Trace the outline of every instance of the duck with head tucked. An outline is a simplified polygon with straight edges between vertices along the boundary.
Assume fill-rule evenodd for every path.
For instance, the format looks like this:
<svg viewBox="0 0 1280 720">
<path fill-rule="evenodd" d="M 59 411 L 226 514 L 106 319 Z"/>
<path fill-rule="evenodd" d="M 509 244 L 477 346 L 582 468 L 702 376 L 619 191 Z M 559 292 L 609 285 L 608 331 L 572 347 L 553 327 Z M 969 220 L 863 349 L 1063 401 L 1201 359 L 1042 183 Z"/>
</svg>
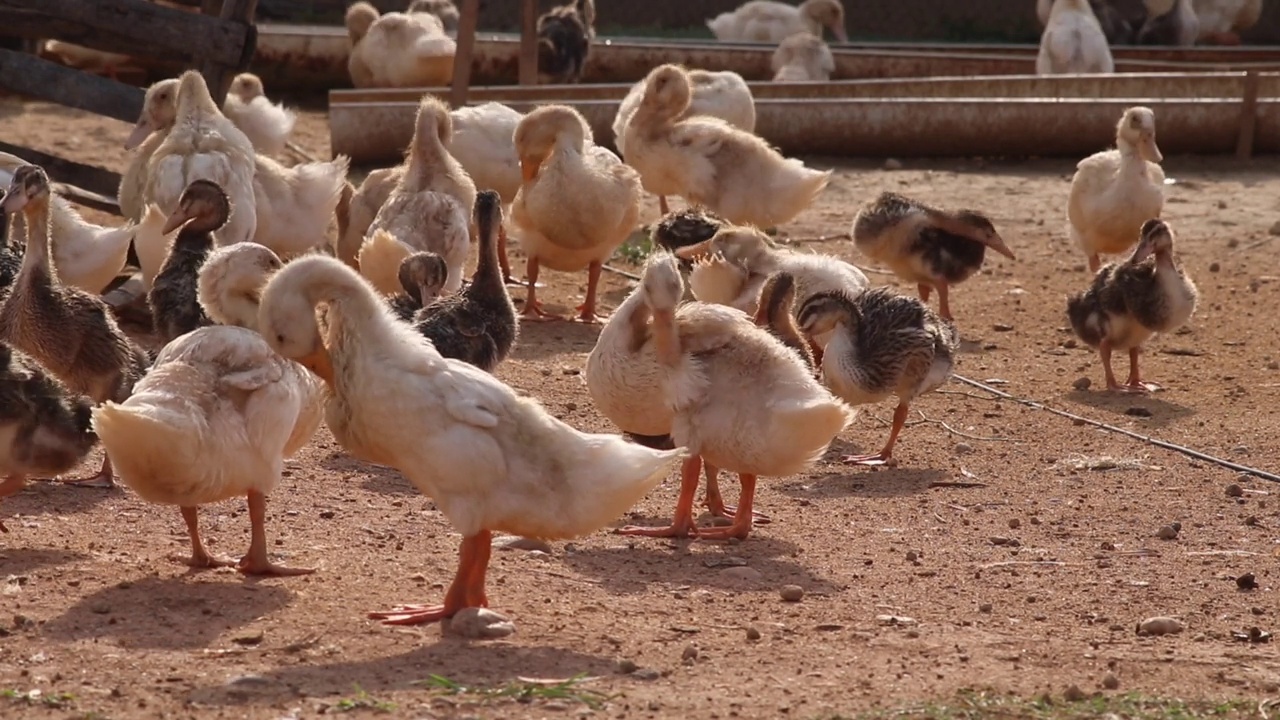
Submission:
<svg viewBox="0 0 1280 720">
<path fill-rule="evenodd" d="M 151 363 L 147 353 L 120 330 L 109 308 L 99 297 L 61 283 L 49 248 L 50 183 L 42 167 L 27 164 L 14 171 L 13 180 L 0 203 L 5 213 L 23 212 L 29 234 L 22 267 L 5 302 L 0 307 L 0 340 L 32 357 L 72 392 L 86 396 L 95 403 L 125 400 Z M 112 459 L 107 455 L 97 476 L 71 482 L 101 487 L 113 487 Z"/>
<path fill-rule="evenodd" d="M 464 609 L 488 606 L 485 578 L 494 530 L 547 539 L 568 538 L 591 532 L 616 519 L 663 479 L 684 450 L 654 451 L 612 435 L 583 433 L 554 418 L 534 400 L 523 397 L 491 375 L 467 363 L 442 357 L 430 342 L 394 318 L 367 281 L 336 259 L 314 256 L 295 260 L 272 278 L 263 294 L 260 329 L 267 340 L 282 356 L 296 359 L 322 378 L 331 389 L 325 417 L 336 440 L 356 458 L 395 467 L 435 503 L 463 537 L 458 570 L 441 606 L 408 605 L 370 615 L 391 624 L 415 624 L 442 621 Z M 317 307 L 325 307 L 324 328 L 317 323 Z"/>
</svg>

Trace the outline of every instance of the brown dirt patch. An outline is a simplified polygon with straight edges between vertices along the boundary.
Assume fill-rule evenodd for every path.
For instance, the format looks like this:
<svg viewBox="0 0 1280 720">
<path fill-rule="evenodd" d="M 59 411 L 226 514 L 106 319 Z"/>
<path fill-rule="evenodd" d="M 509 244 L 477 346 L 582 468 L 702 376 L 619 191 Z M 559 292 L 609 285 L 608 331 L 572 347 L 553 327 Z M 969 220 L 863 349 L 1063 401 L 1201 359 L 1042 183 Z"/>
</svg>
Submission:
<svg viewBox="0 0 1280 720">
<path fill-rule="evenodd" d="M 862 472 L 824 461 L 804 476 L 763 481 L 758 503 L 774 519 L 741 544 L 631 540 L 601 532 L 543 554 L 494 552 L 490 596 L 519 627 L 505 642 L 466 643 L 426 630 L 390 630 L 365 619 L 364 612 L 399 602 L 436 602 L 453 572 L 458 539 L 437 510 L 396 472 L 349 460 L 324 430 L 301 455 L 270 502 L 269 532 L 279 556 L 322 568 L 312 577 L 254 582 L 229 571 L 190 573 L 164 559 L 186 545 L 176 510 L 146 504 L 126 490 L 102 491 L 37 484 L 0 505 L 11 530 L 0 547 L 0 689 L 72 694 L 62 706 L 0 698 L 0 715 L 11 717 L 302 717 L 388 702 L 404 717 L 559 717 L 586 709 L 574 701 L 448 698 L 418 683 L 435 674 L 475 686 L 500 687 L 522 678 L 597 677 L 584 686 L 613 695 L 597 717 L 818 718 L 949 696 L 960 687 L 987 686 L 1028 696 L 1076 685 L 1092 694 L 1110 668 L 1125 691 L 1196 698 L 1256 698 L 1276 694 L 1280 667 L 1274 647 L 1234 641 L 1230 633 L 1256 625 L 1274 631 L 1280 527 L 1279 486 L 951 384 L 917 408 L 963 433 L 1008 441 L 959 438 L 935 422 L 911 427 L 902 438 L 898 469 Z M 859 203 L 886 187 L 944 204 L 986 208 L 1020 259 L 1000 260 L 954 294 L 967 347 L 958 371 L 978 380 L 998 378 L 1010 393 L 1273 471 L 1280 446 L 1277 237 L 1268 231 L 1280 218 L 1280 163 L 1170 158 L 1165 169 L 1176 179 L 1165 214 L 1179 233 L 1181 257 L 1203 293 L 1191 327 L 1149 345 L 1145 368 L 1169 390 L 1149 398 L 1119 398 L 1071 389 L 1077 377 L 1102 378 L 1095 355 L 1070 343 L 1063 297 L 1087 283 L 1082 260 L 1061 229 L 1071 161 L 912 163 L 897 172 L 845 162 L 820 203 L 786 231 L 797 237 L 845 232 Z M 611 430 L 591 405 L 579 374 L 597 329 L 555 322 L 525 326 L 519 348 L 497 375 L 583 430 Z M 126 125 L 44 105 L 0 105 L 6 139 L 123 170 Z M 244 502 L 207 506 L 200 516 L 214 550 L 233 555 L 248 545 Z M 887 406 L 866 408 L 835 450 L 877 449 L 886 433 Z M 555 310 L 579 303 L 585 277 L 546 271 L 544 297 Z M 674 477 L 619 522 L 669 518 L 675 494 Z M 1151 615 L 1176 615 L 1188 625 L 1177 637 L 1138 638 L 1133 626 Z M 328 153 L 323 114 L 306 113 L 297 140 L 317 154 Z M 862 262 L 848 241 L 807 245 Z M 610 306 L 627 293 L 626 280 L 606 274 Z M 807 589 L 802 603 L 782 602 L 778 590 L 789 583 Z M 725 568 L 744 561 L 759 580 L 734 580 Z M 1261 589 L 1241 593 L 1233 578 L 1255 572 Z M 1160 526 L 1177 521 L 1183 529 L 1175 541 L 1154 537 Z M 880 615 L 908 616 L 915 624 L 885 626 Z M 618 661 L 635 663 L 638 673 L 620 674 Z M 1242 485 L 1244 497 L 1227 497 L 1229 483 Z"/>
</svg>

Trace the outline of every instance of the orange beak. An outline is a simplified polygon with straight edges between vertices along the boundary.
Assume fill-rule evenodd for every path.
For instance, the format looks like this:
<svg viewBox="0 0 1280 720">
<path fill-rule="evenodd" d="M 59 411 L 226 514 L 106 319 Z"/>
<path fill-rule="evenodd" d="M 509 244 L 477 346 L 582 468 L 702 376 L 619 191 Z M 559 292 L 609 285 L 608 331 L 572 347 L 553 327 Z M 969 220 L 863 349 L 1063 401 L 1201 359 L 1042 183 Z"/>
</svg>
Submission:
<svg viewBox="0 0 1280 720">
<path fill-rule="evenodd" d="M 174 213 L 167 218 L 166 222 L 161 231 L 162 235 L 167 235 L 180 228 L 183 224 L 187 222 L 190 218 L 184 207 L 180 206 Z"/>
<path fill-rule="evenodd" d="M 521 157 L 520 162 L 523 181 L 527 183 L 535 180 L 540 169 L 540 161 L 534 158 L 528 157 Z"/>
<path fill-rule="evenodd" d="M 132 150 L 142 143 L 151 133 L 153 129 L 150 122 L 144 117 L 137 122 L 124 144 L 125 150 Z"/>
<path fill-rule="evenodd" d="M 712 239 L 707 240 L 693 245 L 677 248 L 673 254 L 679 258 L 692 261 L 712 255 L 714 252 L 712 245 Z"/>
<path fill-rule="evenodd" d="M 329 387 L 333 386 L 334 373 L 330 355 L 322 342 L 318 342 L 317 347 L 313 352 L 295 360 L 301 365 L 323 380 Z"/>
</svg>

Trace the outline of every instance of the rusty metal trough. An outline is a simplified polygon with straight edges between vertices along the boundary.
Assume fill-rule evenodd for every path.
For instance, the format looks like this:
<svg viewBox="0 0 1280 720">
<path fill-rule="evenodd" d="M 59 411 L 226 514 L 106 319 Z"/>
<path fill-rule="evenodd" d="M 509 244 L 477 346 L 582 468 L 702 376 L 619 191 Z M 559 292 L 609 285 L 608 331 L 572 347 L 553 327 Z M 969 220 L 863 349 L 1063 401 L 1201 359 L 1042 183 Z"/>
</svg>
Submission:
<svg viewBox="0 0 1280 720">
<path fill-rule="evenodd" d="M 1139 104 L 1153 107 L 1157 117 L 1160 147 L 1170 153 L 1221 153 L 1235 151 L 1247 134 L 1249 149 L 1258 152 L 1280 152 L 1280 73 L 1254 74 L 1250 81 L 1245 73 L 927 78 L 908 82 L 875 80 L 796 84 L 756 84 L 757 133 L 786 153 L 871 157 L 988 156 L 1082 156 L 1112 143 L 1115 123 L 1125 108 Z M 419 93 L 405 90 L 331 91 L 329 111 L 332 152 L 350 155 L 356 163 L 384 163 L 399 160 L 411 136 Z M 628 85 L 474 88 L 472 102 L 501 101 L 523 112 L 550 101 L 574 105 L 589 121 L 597 143 L 613 147 L 612 122 Z"/>
<path fill-rule="evenodd" d="M 1035 45 L 992 45 L 856 43 L 832 47 L 838 78 L 886 78 L 1026 74 L 1034 72 Z M 766 80 L 771 77 L 770 60 L 773 48 L 768 45 L 605 37 L 594 44 L 584 79 L 589 82 L 635 82 L 653 67 L 666 62 L 679 62 L 695 67 L 736 71 L 749 80 Z M 261 24 L 253 67 L 269 86 L 325 89 L 350 86 L 346 66 L 349 44 L 344 27 Z M 1186 48 L 1120 47 L 1114 49 L 1117 72 L 1132 72 L 1253 69 L 1280 68 L 1280 47 Z M 478 33 L 472 75 L 474 85 L 516 83 L 519 49 L 518 35 Z"/>
</svg>

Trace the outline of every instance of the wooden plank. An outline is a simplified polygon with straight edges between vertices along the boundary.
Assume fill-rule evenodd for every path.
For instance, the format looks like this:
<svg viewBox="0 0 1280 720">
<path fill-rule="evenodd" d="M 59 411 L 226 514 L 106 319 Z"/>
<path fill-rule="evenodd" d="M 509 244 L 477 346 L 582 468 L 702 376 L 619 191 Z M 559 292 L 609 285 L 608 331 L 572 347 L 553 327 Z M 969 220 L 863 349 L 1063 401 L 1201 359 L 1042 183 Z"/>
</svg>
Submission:
<svg viewBox="0 0 1280 720">
<path fill-rule="evenodd" d="M 118 173 L 100 167 L 79 163 L 40 151 L 0 141 L 0 151 L 11 154 L 33 164 L 40 165 L 54 181 L 75 186 L 96 194 L 112 198 L 117 194 L 121 177 Z"/>
<path fill-rule="evenodd" d="M 1258 100 L 1260 83 L 1258 73 L 1249 70 L 1245 77 L 1242 101 L 1240 125 L 1237 140 L 1236 155 L 1239 160 L 1248 160 L 1252 157 L 1257 124 Z"/>
<path fill-rule="evenodd" d="M 0 27 L 24 37 L 55 38 L 97 49 L 128 54 L 187 60 L 196 56 L 231 65 L 239 64 L 249 28 L 243 23 L 229 22 L 140 0 L 113 0 L 109 2 L 87 2 L 83 0 L 0 0 Z"/>
<path fill-rule="evenodd" d="M 518 73 L 518 85 L 536 85 L 538 69 L 538 43 L 537 30 L 538 8 L 536 0 L 521 0 L 521 26 L 520 49 Z"/>
<path fill-rule="evenodd" d="M 475 36 L 478 23 L 479 7 L 479 0 L 464 0 L 461 10 L 456 40 L 454 68 L 450 96 L 450 104 L 455 109 L 465 106 L 469 89 L 473 55 L 476 42 Z"/>
<path fill-rule="evenodd" d="M 140 115 L 143 105 L 144 91 L 135 87 L 80 71 L 30 55 L 0 48 L 0 86 L 20 94 L 28 95 L 58 103 L 65 106 L 84 110 L 134 124 Z"/>
</svg>

